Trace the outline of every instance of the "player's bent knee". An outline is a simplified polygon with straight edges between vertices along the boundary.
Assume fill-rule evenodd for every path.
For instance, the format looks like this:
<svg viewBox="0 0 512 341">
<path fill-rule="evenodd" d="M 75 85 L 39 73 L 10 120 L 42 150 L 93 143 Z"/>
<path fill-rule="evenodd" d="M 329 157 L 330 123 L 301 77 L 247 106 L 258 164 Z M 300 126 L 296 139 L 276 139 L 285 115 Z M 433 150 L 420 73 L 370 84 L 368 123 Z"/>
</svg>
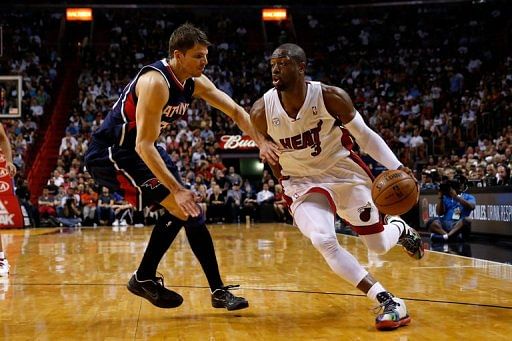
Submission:
<svg viewBox="0 0 512 341">
<path fill-rule="evenodd" d="M 322 233 L 314 232 L 310 234 L 310 239 L 314 247 L 319 250 L 323 254 L 328 254 L 332 253 L 336 251 L 338 247 L 338 243 L 337 239 L 335 235 L 328 234 Z"/>
</svg>

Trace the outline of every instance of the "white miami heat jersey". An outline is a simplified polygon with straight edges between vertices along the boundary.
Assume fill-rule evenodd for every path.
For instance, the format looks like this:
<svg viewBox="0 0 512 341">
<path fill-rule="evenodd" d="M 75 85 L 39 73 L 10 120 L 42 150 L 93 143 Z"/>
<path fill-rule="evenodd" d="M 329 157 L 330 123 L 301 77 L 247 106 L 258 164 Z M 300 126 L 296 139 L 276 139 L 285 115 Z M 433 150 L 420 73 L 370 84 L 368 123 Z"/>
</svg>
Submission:
<svg viewBox="0 0 512 341">
<path fill-rule="evenodd" d="M 342 146 L 342 140 L 343 132 L 335 118 L 327 111 L 323 99 L 321 82 L 311 82 L 307 83 L 307 93 L 304 103 L 295 119 L 290 118 L 285 111 L 278 96 L 278 91 L 274 88 L 268 91 L 264 95 L 265 108 L 267 123 L 267 131 L 274 141 L 280 145 L 283 150 L 279 160 L 283 176 L 310 176 L 320 174 L 328 170 L 341 158 L 349 156 L 351 152 Z"/>
</svg>

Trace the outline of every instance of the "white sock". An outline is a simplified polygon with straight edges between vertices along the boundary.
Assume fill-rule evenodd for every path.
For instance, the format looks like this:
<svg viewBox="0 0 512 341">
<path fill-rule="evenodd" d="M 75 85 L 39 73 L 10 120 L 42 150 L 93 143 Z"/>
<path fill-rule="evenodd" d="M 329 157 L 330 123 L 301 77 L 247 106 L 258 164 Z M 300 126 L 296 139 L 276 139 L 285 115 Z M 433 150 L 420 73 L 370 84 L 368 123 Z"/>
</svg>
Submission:
<svg viewBox="0 0 512 341">
<path fill-rule="evenodd" d="M 1 253 L 0 251 L 0 259 L 4 259 L 5 257 L 3 250 Z"/>
<path fill-rule="evenodd" d="M 444 240 L 448 240 L 448 234 L 443 234 L 443 238 Z"/>
<path fill-rule="evenodd" d="M 381 282 L 376 282 L 369 290 L 367 293 L 367 297 L 375 301 L 377 301 L 377 297 L 376 299 L 377 294 L 381 293 L 386 291 L 380 283 Z"/>
</svg>

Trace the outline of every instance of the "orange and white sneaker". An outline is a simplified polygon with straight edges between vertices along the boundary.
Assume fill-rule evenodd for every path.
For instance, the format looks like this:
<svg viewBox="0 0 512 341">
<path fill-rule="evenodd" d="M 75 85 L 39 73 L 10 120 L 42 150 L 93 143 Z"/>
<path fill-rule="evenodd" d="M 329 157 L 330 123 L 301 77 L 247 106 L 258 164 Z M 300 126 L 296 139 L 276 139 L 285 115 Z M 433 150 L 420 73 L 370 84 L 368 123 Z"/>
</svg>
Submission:
<svg viewBox="0 0 512 341">
<path fill-rule="evenodd" d="M 10 267 L 9 262 L 4 258 L 5 259 L 0 259 L 0 277 L 6 277 L 9 275 L 9 271 Z"/>
<path fill-rule="evenodd" d="M 411 322 L 411 318 L 409 317 L 405 303 L 402 299 L 395 297 L 389 292 L 384 292 L 377 294 L 377 300 L 381 303 L 376 309 L 378 314 L 376 318 L 376 328 L 379 330 L 392 330 L 407 325 Z"/>
</svg>

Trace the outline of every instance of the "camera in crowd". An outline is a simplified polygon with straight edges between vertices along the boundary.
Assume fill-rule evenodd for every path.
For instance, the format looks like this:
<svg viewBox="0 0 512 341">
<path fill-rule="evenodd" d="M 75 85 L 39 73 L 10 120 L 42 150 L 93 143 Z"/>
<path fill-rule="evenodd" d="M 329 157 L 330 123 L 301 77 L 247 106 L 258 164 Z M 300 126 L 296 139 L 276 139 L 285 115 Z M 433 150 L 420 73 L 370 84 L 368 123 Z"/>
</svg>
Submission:
<svg viewBox="0 0 512 341">
<path fill-rule="evenodd" d="M 467 190 L 467 179 L 464 175 L 460 174 L 458 174 L 452 179 L 448 179 L 447 177 L 443 176 L 442 180 L 439 187 L 439 191 L 444 195 L 449 195 L 452 189 L 458 194 Z"/>
</svg>

